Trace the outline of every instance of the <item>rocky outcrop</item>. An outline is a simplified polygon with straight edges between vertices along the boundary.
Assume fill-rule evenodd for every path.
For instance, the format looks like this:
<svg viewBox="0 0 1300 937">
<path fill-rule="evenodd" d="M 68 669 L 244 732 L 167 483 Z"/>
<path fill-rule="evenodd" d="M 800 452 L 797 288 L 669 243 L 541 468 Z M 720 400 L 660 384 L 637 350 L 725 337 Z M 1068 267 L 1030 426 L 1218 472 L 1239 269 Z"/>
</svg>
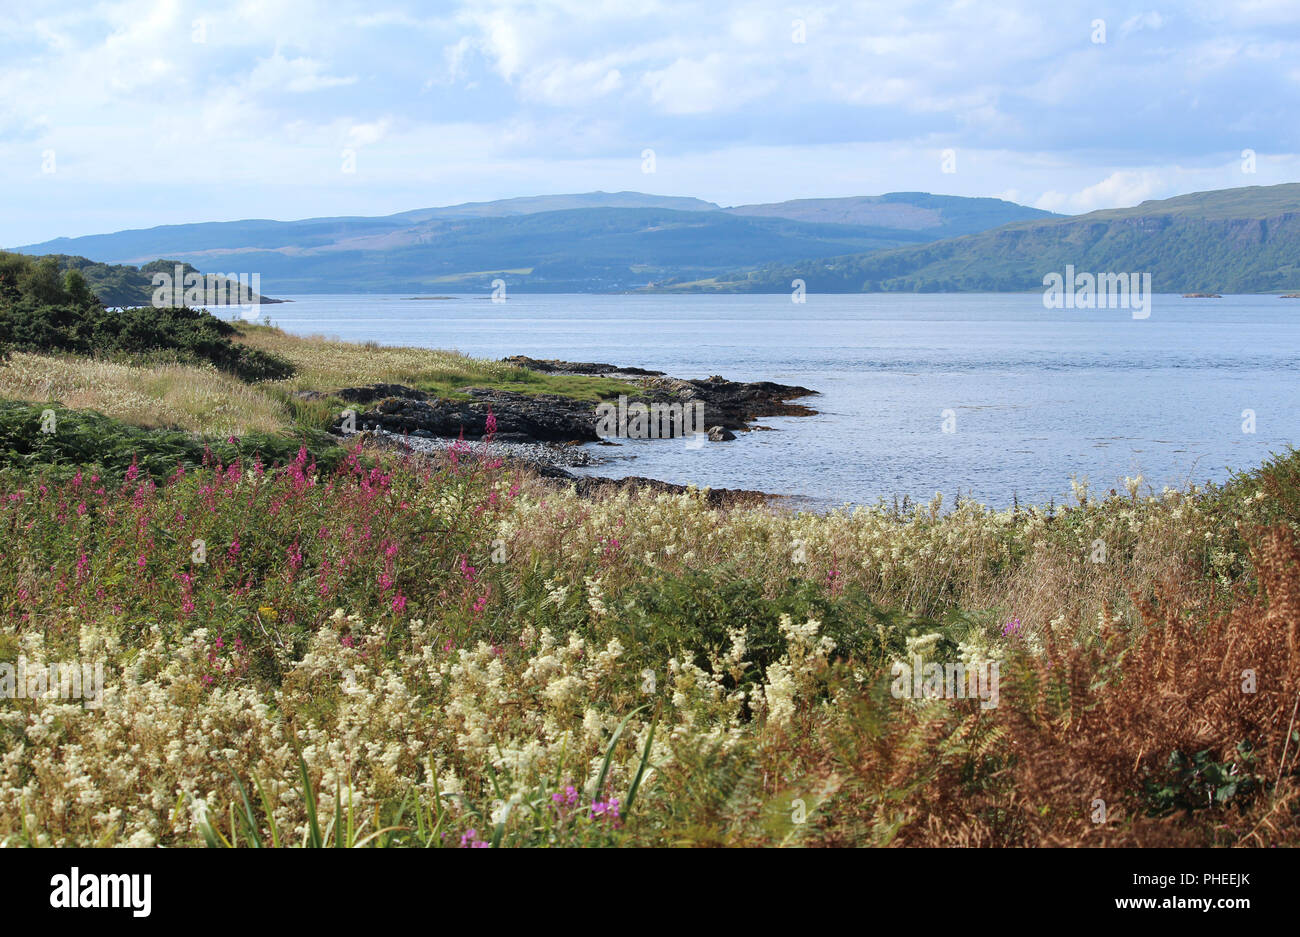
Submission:
<svg viewBox="0 0 1300 937">
<path fill-rule="evenodd" d="M 662 376 L 664 372 L 634 367 L 620 367 L 604 363 L 570 362 L 553 359 L 535 359 L 525 356 L 517 355 L 501 359 L 506 363 L 525 368 L 536 372 L 599 376 L 619 376 L 623 375 L 642 376 Z"/>
<path fill-rule="evenodd" d="M 457 437 L 463 434 L 466 439 L 480 439 L 487 431 L 487 414 L 495 414 L 497 426 L 496 439 L 505 442 L 588 442 L 597 440 L 594 408 L 591 403 L 556 395 L 528 395 L 515 392 L 472 388 L 464 390 L 473 399 L 461 400 L 432 397 L 410 389 L 378 398 L 368 393 L 373 388 L 351 388 L 339 393 L 346 401 L 364 403 L 375 401 L 373 406 L 355 415 L 356 429 L 382 429 L 392 433 L 426 437 Z M 335 425 L 337 431 L 343 424 L 341 418 Z"/>
<path fill-rule="evenodd" d="M 334 395 L 361 409 L 353 417 L 356 430 L 377 430 L 426 438 L 462 436 L 473 441 L 486 434 L 488 413 L 495 415 L 497 440 L 504 442 L 580 443 L 598 441 L 603 431 L 595 403 L 555 394 L 530 395 L 513 391 L 472 387 L 461 388 L 462 398 L 440 398 L 401 384 L 377 384 L 340 389 Z M 631 385 L 628 393 L 608 403 L 624 414 L 635 404 L 662 405 L 673 436 L 682 435 L 681 408 L 701 404 L 704 418 L 694 426 L 705 428 L 710 441 L 734 440 L 736 431 L 747 431 L 757 418 L 775 415 L 811 415 L 816 411 L 790 400 L 816 393 L 808 388 L 765 382 L 736 382 L 717 376 L 696 380 L 679 380 L 650 370 L 595 363 L 578 363 L 517 357 L 504 360 L 539 371 L 617 378 Z M 335 432 L 345 431 L 348 425 L 341 415 L 334 425 Z M 620 416 L 615 423 L 627 427 Z"/>
<path fill-rule="evenodd" d="M 552 476 L 543 482 L 556 487 L 572 487 L 580 497 L 594 498 L 628 489 L 680 494 L 688 491 L 687 486 L 636 476 L 615 479 L 596 476 L 573 476 L 563 479 Z M 762 492 L 742 489 L 700 489 L 695 489 L 706 503 L 714 507 L 759 505 L 770 502 L 779 497 Z"/>
<path fill-rule="evenodd" d="M 625 490 L 642 490 L 680 494 L 689 491 L 687 486 L 639 476 L 616 478 L 576 474 L 568 468 L 590 464 L 586 451 L 576 447 L 539 443 L 522 444 L 494 441 L 488 448 L 476 444 L 461 453 L 460 459 L 471 462 L 483 458 L 500 459 L 507 472 L 522 471 L 535 476 L 541 485 L 556 490 L 572 489 L 581 498 L 595 499 L 615 494 Z M 442 458 L 453 443 L 445 439 L 390 435 L 366 431 L 358 437 L 367 448 L 385 449 L 434 460 Z M 746 489 L 705 489 L 696 487 L 696 493 L 710 506 L 719 507 L 762 504 L 780 500 L 782 496 Z"/>
</svg>

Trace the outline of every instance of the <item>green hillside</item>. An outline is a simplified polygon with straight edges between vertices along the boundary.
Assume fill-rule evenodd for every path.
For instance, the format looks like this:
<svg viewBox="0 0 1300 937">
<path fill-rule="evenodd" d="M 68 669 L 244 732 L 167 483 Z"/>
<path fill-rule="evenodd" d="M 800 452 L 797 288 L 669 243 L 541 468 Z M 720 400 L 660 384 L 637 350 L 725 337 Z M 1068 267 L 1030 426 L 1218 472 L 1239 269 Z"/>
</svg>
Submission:
<svg viewBox="0 0 1300 937">
<path fill-rule="evenodd" d="M 941 195 L 919 192 L 898 192 L 875 196 L 801 199 L 775 203 L 747 205 L 724 209 L 727 213 L 748 216 L 780 217 L 799 221 L 842 224 L 872 225 L 922 232 L 935 239 L 971 234 L 1019 221 L 1061 217 L 1050 212 L 993 198 L 977 198 Z"/>
<path fill-rule="evenodd" d="M 1071 264 L 1081 272 L 1151 272 L 1153 288 L 1160 293 L 1200 291 L 1230 293 L 1285 291 L 1300 288 L 1300 183 L 1195 193 L 1164 200 L 1148 201 L 1134 208 L 1098 211 L 1081 216 L 1015 223 L 982 233 L 877 253 L 833 257 L 793 264 L 772 264 L 718 278 L 708 289 L 785 293 L 794 278 L 804 279 L 808 290 L 816 292 L 899 291 L 936 292 L 961 291 L 1020 291 L 1041 289 L 1044 275 Z"/>
<path fill-rule="evenodd" d="M 85 257 L 62 254 L 47 255 L 52 258 L 60 274 L 71 270 L 79 273 L 89 289 L 101 303 L 109 307 L 150 305 L 155 289 L 152 278 L 155 273 L 164 272 L 175 278 L 177 265 L 181 268 L 182 283 L 185 276 L 201 272 L 190 264 L 169 260 L 155 260 L 138 267 L 127 264 L 110 264 L 93 261 Z M 0 264 L 5 263 L 7 259 L 29 261 L 29 255 L 0 252 Z M 280 301 L 258 295 L 257 301 L 263 303 L 275 303 Z M 227 290 L 226 297 L 234 297 L 233 290 Z M 227 279 L 218 275 L 219 281 Z M 214 306 L 222 303 L 207 303 Z"/>
</svg>

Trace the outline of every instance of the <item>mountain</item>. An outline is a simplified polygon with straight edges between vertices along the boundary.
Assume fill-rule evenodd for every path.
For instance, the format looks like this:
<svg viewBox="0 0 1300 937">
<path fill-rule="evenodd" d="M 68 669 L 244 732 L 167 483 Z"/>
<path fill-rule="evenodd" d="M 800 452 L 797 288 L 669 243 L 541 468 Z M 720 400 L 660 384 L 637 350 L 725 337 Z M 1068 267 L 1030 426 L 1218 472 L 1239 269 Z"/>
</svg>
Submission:
<svg viewBox="0 0 1300 937">
<path fill-rule="evenodd" d="M 325 249 L 363 239 L 364 249 L 419 242 L 419 226 L 427 222 L 449 219 L 500 218 L 571 209 L 654 208 L 684 211 L 715 211 L 719 205 L 690 197 L 657 196 L 634 192 L 594 193 L 525 197 L 413 210 L 379 217 L 347 216 L 323 217 L 287 222 L 260 219 L 168 225 L 73 238 L 60 238 L 15 249 L 20 252 L 34 254 L 60 253 L 81 255 L 105 262 L 141 264 L 157 258 L 178 256 L 190 259 L 208 255 L 224 255 L 251 249 L 287 251 Z"/>
<path fill-rule="evenodd" d="M 505 279 L 511 289 L 538 291 L 596 291 L 634 288 L 669 276 L 696 279 L 743 266 L 894 247 L 925 240 L 914 232 L 844 225 L 819 225 L 779 219 L 737 217 L 716 211 L 692 212 L 639 208 L 570 209 L 490 218 L 437 218 L 389 231 L 349 234 L 329 243 L 271 248 L 248 247 L 168 252 L 210 269 L 256 271 L 280 293 L 329 291 L 392 292 L 433 290 L 468 291 L 489 290 L 494 279 Z"/>
<path fill-rule="evenodd" d="M 772 263 L 755 270 L 742 270 L 694 288 L 727 291 L 789 292 L 791 280 L 800 278 L 811 292 L 906 291 L 1013 291 L 1042 290 L 1044 276 L 1073 264 L 1077 272 L 1110 273 L 1150 272 L 1156 292 L 1268 292 L 1300 289 L 1300 183 L 1201 192 L 1142 203 L 1136 207 L 1014 223 L 983 232 L 911 247 L 789 264 Z"/>
<path fill-rule="evenodd" d="M 514 214 L 524 214 L 580 208 L 659 208 L 684 211 L 701 211 L 718 210 L 719 206 L 714 203 L 691 197 L 658 196 L 628 191 L 608 193 L 598 191 L 585 194 L 518 197 L 487 202 L 466 203 L 442 208 L 420 209 L 389 216 L 396 219 L 406 219 L 413 222 L 439 218 L 462 217 L 497 217 Z"/>
<path fill-rule="evenodd" d="M 746 216 L 780 217 L 798 221 L 877 226 L 925 233 L 935 239 L 970 234 L 1017 221 L 1061 217 L 1050 212 L 992 198 L 973 198 L 914 192 L 900 192 L 876 196 L 806 199 L 764 204 L 745 205 L 724 209 L 728 213 Z"/>
<path fill-rule="evenodd" d="M 260 273 L 263 285 L 274 293 L 347 291 L 378 292 L 485 290 L 499 277 L 519 291 L 618 291 L 665 283 L 707 282 L 733 270 L 803 262 L 818 257 L 863 253 L 926 243 L 949 234 L 1046 214 L 999 200 L 907 193 L 849 199 L 811 200 L 721 209 L 712 202 L 631 192 L 538 196 L 415 210 L 382 217 L 326 217 L 287 222 L 254 220 L 177 225 L 50 241 L 18 248 L 25 253 L 79 254 L 101 262 L 142 264 L 160 257 L 176 258 L 205 269 Z"/>
</svg>

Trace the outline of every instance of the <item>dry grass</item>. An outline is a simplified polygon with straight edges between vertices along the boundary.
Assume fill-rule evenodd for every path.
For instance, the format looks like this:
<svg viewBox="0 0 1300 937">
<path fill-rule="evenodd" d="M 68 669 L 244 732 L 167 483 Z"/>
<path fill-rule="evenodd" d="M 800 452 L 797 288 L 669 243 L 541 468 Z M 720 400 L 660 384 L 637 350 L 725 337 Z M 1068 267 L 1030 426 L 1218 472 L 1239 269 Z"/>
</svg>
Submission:
<svg viewBox="0 0 1300 937">
<path fill-rule="evenodd" d="M 0 368 L 0 397 L 38 403 L 59 402 L 70 408 L 95 410 L 131 424 L 148 428 L 168 428 L 222 435 L 241 435 L 254 432 L 271 432 L 287 428 L 291 422 L 283 405 L 264 390 L 211 367 L 173 364 L 134 365 L 74 356 L 13 353 L 8 364 Z"/>
<path fill-rule="evenodd" d="M 638 390 L 635 385 L 609 378 L 536 372 L 496 360 L 472 358 L 453 351 L 382 345 L 372 342 L 361 344 L 336 341 L 319 336 L 297 337 L 271 327 L 239 324 L 243 342 L 252 347 L 275 354 L 292 362 L 298 370 L 294 377 L 276 384 L 289 392 L 301 390 L 332 391 L 343 387 L 383 382 L 405 384 L 442 397 L 460 397 L 465 386 L 490 387 L 526 394 L 550 393 L 595 401 Z"/>
<path fill-rule="evenodd" d="M 498 362 L 470 358 L 456 352 L 398 346 L 384 346 L 372 342 L 361 344 L 331 340 L 321 336 L 294 336 L 275 328 L 240 323 L 242 341 L 249 346 L 279 355 L 293 363 L 299 372 L 282 385 L 292 390 L 307 389 L 335 389 L 352 385 L 382 382 L 415 385 L 440 384 L 450 381 L 463 383 L 505 380 L 520 369 Z"/>
<path fill-rule="evenodd" d="M 835 709 L 812 714 L 798 727 L 800 738 L 773 749 L 765 771 L 838 780 L 840 791 L 819 834 L 825 843 L 936 846 L 1260 846 L 1294 843 L 1300 833 L 1300 792 L 1296 788 L 1297 745 L 1289 742 L 1300 674 L 1296 644 L 1300 604 L 1300 551 L 1291 532 L 1280 526 L 1255 533 L 1253 553 L 1266 596 L 1239 589 L 1235 608 L 1225 614 L 1189 611 L 1202 604 L 1198 583 L 1168 582 L 1153 602 L 1134 596 L 1142 620 L 1135 628 L 1107 627 L 1096 644 L 1080 645 L 1065 625 L 1052 629 L 1042 652 L 1011 654 L 1003 661 L 1001 703 L 993 712 L 945 700 L 883 715 L 870 695 L 844 688 Z"/>
<path fill-rule="evenodd" d="M 279 355 L 293 363 L 297 372 L 287 380 L 250 384 L 210 367 L 152 363 L 133 364 L 75 356 L 15 353 L 7 365 L 0 366 L 0 398 L 36 403 L 59 402 L 72 409 L 92 409 L 140 427 L 179 429 L 221 436 L 286 430 L 298 423 L 325 430 L 337 415 L 328 402 L 307 403 L 291 395 L 304 390 L 331 392 L 349 386 L 376 383 L 402 383 L 441 396 L 456 396 L 467 386 L 502 387 L 522 393 L 555 393 L 594 400 L 630 390 L 626 383 L 601 378 L 537 373 L 497 361 L 472 358 L 450 351 L 334 341 L 319 336 L 297 337 L 274 328 L 240 323 L 241 341 L 252 347 Z"/>
</svg>

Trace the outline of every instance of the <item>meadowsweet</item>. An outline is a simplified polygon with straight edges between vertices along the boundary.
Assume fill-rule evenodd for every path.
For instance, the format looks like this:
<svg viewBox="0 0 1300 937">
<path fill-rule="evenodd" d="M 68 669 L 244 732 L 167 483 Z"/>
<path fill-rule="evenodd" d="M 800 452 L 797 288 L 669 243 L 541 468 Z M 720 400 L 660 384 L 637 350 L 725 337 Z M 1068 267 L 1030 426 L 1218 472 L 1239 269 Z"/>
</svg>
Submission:
<svg viewBox="0 0 1300 937">
<path fill-rule="evenodd" d="M 0 551 L 1 649 L 34 662 L 82 656 L 106 664 L 106 700 L 97 713 L 59 700 L 13 700 L 0 709 L 0 843 L 196 845 L 201 842 L 188 805 L 202 801 L 223 821 L 238 797 L 230 772 L 267 783 L 271 815 L 290 841 L 299 842 L 308 824 L 295 745 L 302 753 L 324 823 L 335 815 L 335 782 L 367 818 L 417 795 L 442 798 L 448 844 L 478 848 L 492 804 L 513 802 L 502 843 L 690 842 L 697 825 L 743 841 L 764 841 L 757 821 L 794 779 L 815 793 L 845 785 L 825 809 L 843 811 L 828 836 L 895 827 L 861 790 L 893 767 L 883 741 L 863 759 L 863 725 L 873 725 L 881 664 L 903 649 L 932 656 L 948 633 L 964 663 L 1037 652 L 1044 636 L 1132 621 L 1129 587 L 1150 595 L 1158 572 L 1204 566 L 1215 582 L 1239 583 L 1251 559 L 1220 516 L 1196 497 L 1090 498 L 1063 523 L 1044 510 L 995 511 L 964 501 L 945 514 L 922 506 L 857 508 L 817 515 L 760 508 L 716 512 L 698 495 L 617 492 L 591 500 L 519 479 L 507 499 L 490 497 L 506 485 L 465 454 L 459 471 L 390 456 L 376 466 L 359 456 L 335 472 L 319 471 L 305 448 L 286 464 L 219 461 L 183 472 L 142 466 L 129 486 L 96 478 L 0 479 L 0 516 L 10 545 Z M 964 738 L 943 723 L 907 725 L 928 755 L 963 757 Z M 1250 487 L 1233 509 L 1256 524 L 1268 510 Z M 923 814 L 905 797 L 893 803 L 904 832 Z M 953 609 L 968 613 L 963 631 L 926 625 Z M 634 811 L 623 806 L 645 751 L 649 751 Z M 482 561 L 498 537 L 509 544 L 509 562 Z M 1107 564 L 1086 561 L 1097 538 L 1108 545 Z M 864 596 L 894 617 L 868 618 Z M 705 808 L 697 795 L 710 784 L 720 795 Z M 193 559 L 194 540 L 208 544 L 206 561 Z"/>
</svg>

